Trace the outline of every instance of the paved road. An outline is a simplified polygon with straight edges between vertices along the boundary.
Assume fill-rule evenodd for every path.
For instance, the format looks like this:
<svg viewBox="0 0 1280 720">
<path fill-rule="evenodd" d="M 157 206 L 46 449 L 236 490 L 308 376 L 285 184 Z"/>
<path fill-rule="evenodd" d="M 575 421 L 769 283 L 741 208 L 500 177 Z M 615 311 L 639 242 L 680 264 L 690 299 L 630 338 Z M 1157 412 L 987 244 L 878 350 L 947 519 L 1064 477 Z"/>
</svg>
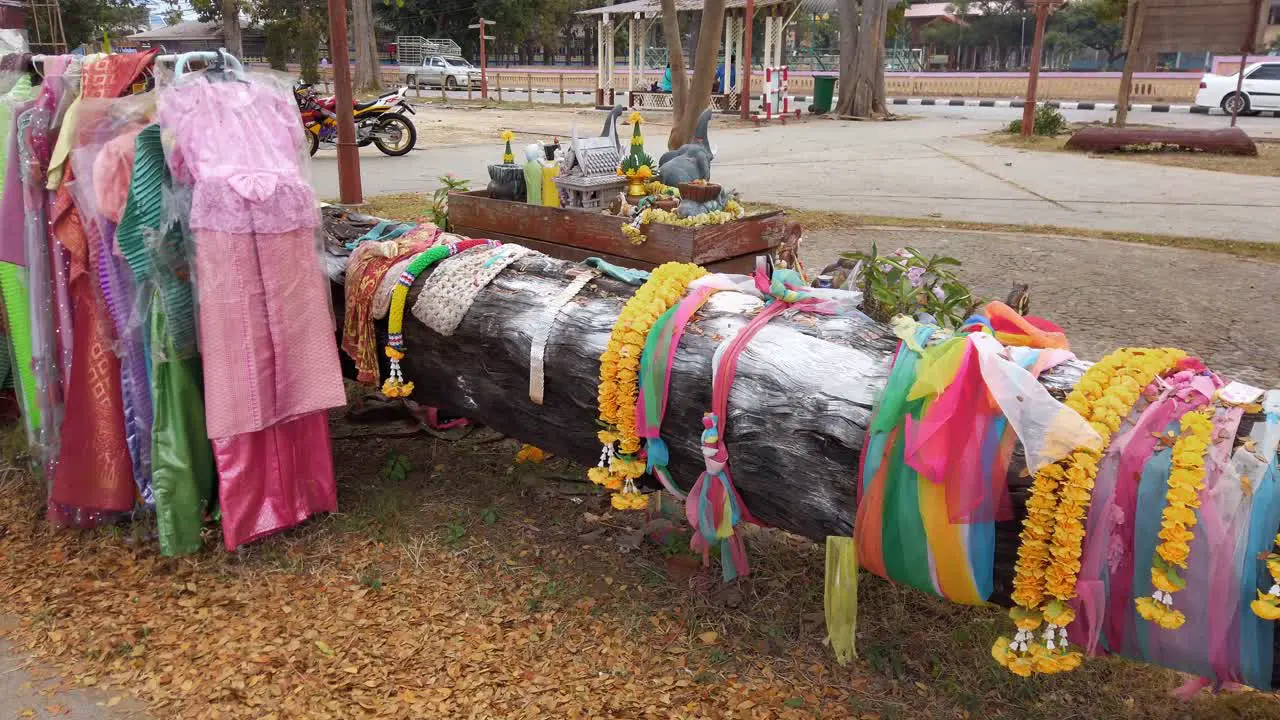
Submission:
<svg viewBox="0 0 1280 720">
<path fill-rule="evenodd" d="M 855 124 L 822 118 L 791 125 L 716 131 L 713 124 L 711 141 L 718 151 L 717 179 L 740 190 L 748 201 L 773 201 L 799 208 L 897 216 L 927 217 L 1009 224 L 1031 223 L 1103 230 L 1145 232 L 1280 243 L 1275 219 L 1280 208 L 1280 178 L 1247 176 L 994 147 L 972 138 L 998 128 L 1021 113 L 1016 108 L 910 107 L 913 121 Z M 492 143 L 481 146 L 426 147 L 402 158 L 387 158 L 370 149 L 364 155 L 364 189 L 368 195 L 396 192 L 430 192 L 438 176 L 450 171 L 483 186 Z M 338 195 L 334 151 L 324 151 L 313 163 L 313 180 L 322 199 Z M 1144 114 L 1140 120 L 1186 127 L 1224 127 L 1229 119 L 1219 116 Z M 1280 118 L 1243 118 L 1242 127 L 1260 137 L 1280 137 Z M 1070 110 L 1068 119 L 1106 121 L 1108 112 Z"/>
<path fill-rule="evenodd" d="M 67 687 L 67 683 L 59 680 L 48 667 L 36 662 L 4 640 L 0 638 L 0 720 L 19 719 L 43 720 L 64 717 L 80 720 L 142 720 L 147 717 L 142 703 L 129 696 L 126 691 L 105 692 L 94 688 Z M 14 626 L 19 619 L 8 615 L 0 615 L 0 630 Z"/>
</svg>

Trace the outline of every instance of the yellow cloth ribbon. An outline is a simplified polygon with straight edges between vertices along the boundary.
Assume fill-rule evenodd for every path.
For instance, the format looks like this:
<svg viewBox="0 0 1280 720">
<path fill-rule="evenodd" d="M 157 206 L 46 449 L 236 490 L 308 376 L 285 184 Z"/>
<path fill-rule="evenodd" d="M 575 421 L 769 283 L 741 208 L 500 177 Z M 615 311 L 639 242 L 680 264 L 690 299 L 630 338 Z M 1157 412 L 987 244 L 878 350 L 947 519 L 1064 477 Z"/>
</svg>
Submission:
<svg viewBox="0 0 1280 720">
<path fill-rule="evenodd" d="M 856 545 L 852 537 L 828 536 L 826 540 L 826 564 L 824 598 L 825 618 L 829 641 L 839 664 L 844 666 L 857 657 L 856 648 L 858 566 Z"/>
</svg>

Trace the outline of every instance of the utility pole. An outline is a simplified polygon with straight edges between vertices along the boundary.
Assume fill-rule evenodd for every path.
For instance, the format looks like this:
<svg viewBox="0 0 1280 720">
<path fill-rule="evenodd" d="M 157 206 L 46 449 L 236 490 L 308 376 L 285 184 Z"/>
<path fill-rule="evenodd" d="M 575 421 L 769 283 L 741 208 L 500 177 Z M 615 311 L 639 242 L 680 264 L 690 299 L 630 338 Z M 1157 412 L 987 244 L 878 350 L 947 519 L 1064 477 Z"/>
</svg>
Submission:
<svg viewBox="0 0 1280 720">
<path fill-rule="evenodd" d="M 482 99 L 488 100 L 487 69 L 486 40 L 493 40 L 497 37 L 485 34 L 485 27 L 495 25 L 497 21 L 487 20 L 481 17 L 478 23 L 469 25 L 469 29 L 479 29 L 480 37 L 480 57 L 481 79 L 481 93 Z"/>
<path fill-rule="evenodd" d="M 1023 110 L 1022 137 L 1030 137 L 1033 129 L 1036 104 L 1037 88 L 1043 49 L 1043 42 L 1047 20 L 1051 7 L 1057 0 L 1035 0 L 1034 8 L 1036 23 L 1029 69 L 1028 84 Z"/>
<path fill-rule="evenodd" d="M 348 30 L 345 0 L 327 0 L 330 22 L 330 35 L 338 134 L 337 148 L 340 202 L 345 205 L 359 205 L 363 203 L 358 148 L 356 143 L 353 113 L 352 83 L 348 44 Z"/>
</svg>

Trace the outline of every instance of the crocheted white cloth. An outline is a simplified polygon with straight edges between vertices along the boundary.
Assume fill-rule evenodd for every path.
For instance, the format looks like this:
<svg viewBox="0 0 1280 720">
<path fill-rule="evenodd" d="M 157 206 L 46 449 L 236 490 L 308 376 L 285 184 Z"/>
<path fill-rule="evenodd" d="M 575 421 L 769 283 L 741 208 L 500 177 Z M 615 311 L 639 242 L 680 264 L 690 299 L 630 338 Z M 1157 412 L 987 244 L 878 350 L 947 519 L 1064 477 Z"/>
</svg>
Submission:
<svg viewBox="0 0 1280 720">
<path fill-rule="evenodd" d="M 452 335 L 474 302 L 478 294 L 511 263 L 531 252 L 530 248 L 514 244 L 506 244 L 496 247 L 482 247 L 473 248 L 442 262 L 430 275 L 412 308 L 413 315 L 433 330 L 444 336 Z"/>
<path fill-rule="evenodd" d="M 378 319 L 385 319 L 389 313 L 392 293 L 398 281 L 400 276 L 412 261 L 413 256 L 397 263 L 390 268 L 375 293 L 373 300 L 373 318 Z M 440 233 L 432 243 L 430 247 L 463 240 L 461 236 L 450 233 Z"/>
</svg>

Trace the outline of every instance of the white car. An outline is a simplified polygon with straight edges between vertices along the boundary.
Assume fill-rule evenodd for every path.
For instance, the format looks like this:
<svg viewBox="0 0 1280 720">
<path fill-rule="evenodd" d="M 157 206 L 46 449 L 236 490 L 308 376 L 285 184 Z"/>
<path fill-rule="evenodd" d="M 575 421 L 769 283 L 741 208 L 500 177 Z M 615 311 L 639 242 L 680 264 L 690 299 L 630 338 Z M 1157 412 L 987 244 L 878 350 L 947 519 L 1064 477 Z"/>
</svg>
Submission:
<svg viewBox="0 0 1280 720">
<path fill-rule="evenodd" d="M 1280 59 L 1276 62 L 1263 62 L 1251 64 L 1245 68 L 1243 84 L 1237 94 L 1238 74 L 1226 76 L 1209 73 L 1203 76 L 1195 101 L 1195 105 L 1212 108 L 1220 107 L 1227 113 L 1253 114 L 1265 110 L 1280 110 Z"/>
<path fill-rule="evenodd" d="M 463 88 L 468 86 L 479 87 L 481 83 L 481 71 L 464 59 L 457 57 L 434 56 L 425 59 L 421 66 L 405 67 L 406 84 L 416 87 L 433 86 L 438 87 L 442 85 L 447 89 Z"/>
</svg>

